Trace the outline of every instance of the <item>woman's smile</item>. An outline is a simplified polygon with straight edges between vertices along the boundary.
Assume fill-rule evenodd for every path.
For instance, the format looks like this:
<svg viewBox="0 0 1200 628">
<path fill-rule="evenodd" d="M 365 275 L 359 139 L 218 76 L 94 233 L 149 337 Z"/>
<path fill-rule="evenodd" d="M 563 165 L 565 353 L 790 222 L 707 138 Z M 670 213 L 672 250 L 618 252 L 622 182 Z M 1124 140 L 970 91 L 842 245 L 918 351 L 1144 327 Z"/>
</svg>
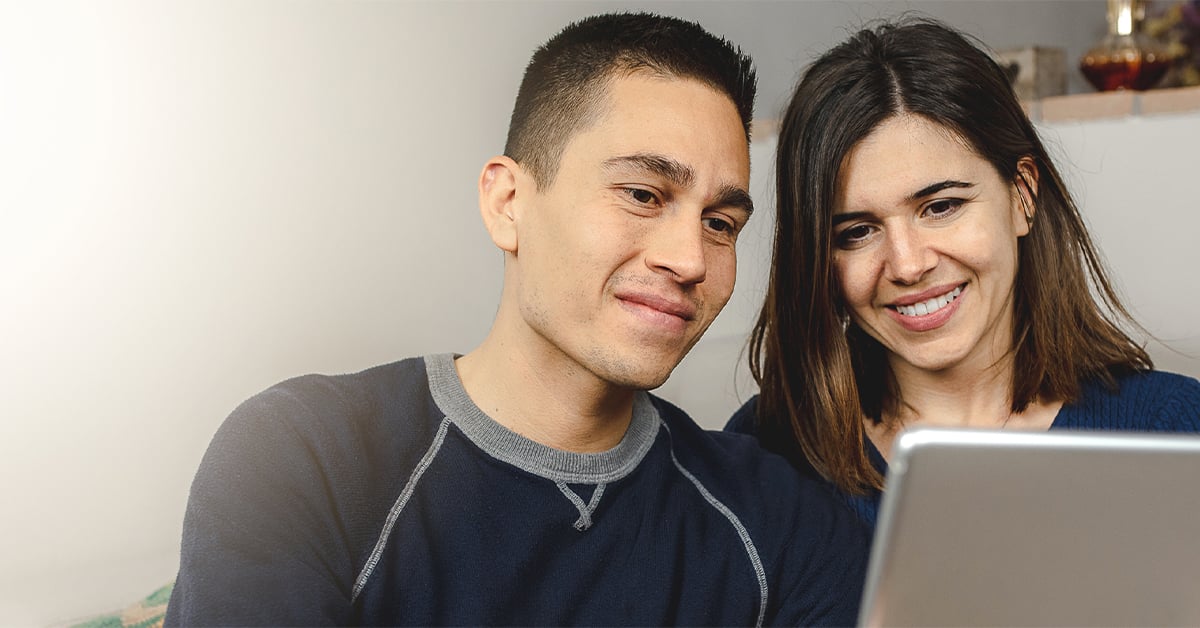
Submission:
<svg viewBox="0 0 1200 628">
<path fill-rule="evenodd" d="M 950 291 L 937 296 L 907 304 L 894 304 L 886 307 L 892 318 L 908 331 L 917 332 L 927 332 L 941 327 L 948 323 L 958 309 L 960 304 L 959 299 L 968 284 L 962 284 L 954 287 Z"/>
</svg>

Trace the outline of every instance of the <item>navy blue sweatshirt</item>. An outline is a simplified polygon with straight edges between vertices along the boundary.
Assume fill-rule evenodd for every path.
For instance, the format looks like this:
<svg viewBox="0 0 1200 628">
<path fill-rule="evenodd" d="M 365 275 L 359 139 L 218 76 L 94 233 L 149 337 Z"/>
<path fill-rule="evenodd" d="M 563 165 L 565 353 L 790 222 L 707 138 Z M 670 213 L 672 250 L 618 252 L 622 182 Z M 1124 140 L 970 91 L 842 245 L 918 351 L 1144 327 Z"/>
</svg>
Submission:
<svg viewBox="0 0 1200 628">
<path fill-rule="evenodd" d="M 702 430 L 679 409 L 646 393 L 637 394 L 632 423 L 620 444 L 604 453 L 578 454 L 549 448 L 516 434 L 490 419 L 469 400 L 448 354 L 400 361 L 351 375 L 302 377 L 277 385 L 242 404 L 218 430 L 193 483 L 185 520 L 180 570 L 166 616 L 168 625 L 301 625 L 324 624 L 425 625 L 849 625 L 855 623 L 869 540 L 866 528 L 825 487 L 796 473 L 783 458 L 763 452 L 752 437 Z"/>
</svg>

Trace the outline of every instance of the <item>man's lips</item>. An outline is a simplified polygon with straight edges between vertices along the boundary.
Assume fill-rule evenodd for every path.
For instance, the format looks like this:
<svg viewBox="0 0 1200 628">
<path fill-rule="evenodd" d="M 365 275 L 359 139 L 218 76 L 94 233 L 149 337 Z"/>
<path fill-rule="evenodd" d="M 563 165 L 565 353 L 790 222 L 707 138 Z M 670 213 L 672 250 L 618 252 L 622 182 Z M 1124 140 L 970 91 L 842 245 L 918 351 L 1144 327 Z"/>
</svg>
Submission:
<svg viewBox="0 0 1200 628">
<path fill-rule="evenodd" d="M 628 303 L 641 306 L 688 321 L 695 320 L 697 308 L 694 304 L 684 300 L 674 299 L 649 293 L 619 293 L 615 296 L 620 300 Z"/>
</svg>

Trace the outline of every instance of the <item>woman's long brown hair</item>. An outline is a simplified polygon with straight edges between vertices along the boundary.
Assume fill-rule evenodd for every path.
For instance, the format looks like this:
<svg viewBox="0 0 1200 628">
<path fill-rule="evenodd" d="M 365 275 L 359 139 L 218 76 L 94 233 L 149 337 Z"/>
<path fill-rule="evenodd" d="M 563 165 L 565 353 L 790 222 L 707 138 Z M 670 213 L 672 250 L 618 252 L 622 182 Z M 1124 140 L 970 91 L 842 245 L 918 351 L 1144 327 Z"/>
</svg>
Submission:
<svg viewBox="0 0 1200 628">
<path fill-rule="evenodd" d="M 1153 368 L 1150 356 L 1120 325 L 1141 330 L 1121 302 L 1077 208 L 1000 67 L 970 38 L 936 21 L 922 19 L 891 23 L 861 31 L 817 60 L 804 74 L 781 121 L 776 160 L 777 217 L 772 269 L 764 305 L 750 339 L 750 368 L 760 387 L 757 430 L 764 446 L 809 465 L 843 490 L 857 494 L 883 484 L 864 447 L 864 416 L 876 419 L 900 401 L 882 346 L 847 319 L 833 272 L 831 216 L 839 173 L 851 150 L 885 120 L 900 113 L 922 116 L 959 136 L 1013 185 L 1032 191 L 1016 167 L 1020 159 L 1032 159 L 1038 171 L 1032 229 L 1018 244 L 1019 263 L 1014 288 L 1014 371 L 1011 394 L 1013 412 L 1024 411 L 1035 398 L 1069 401 L 1078 399 L 1083 381 L 1098 379 L 1113 387 L 1119 373 Z"/>
</svg>

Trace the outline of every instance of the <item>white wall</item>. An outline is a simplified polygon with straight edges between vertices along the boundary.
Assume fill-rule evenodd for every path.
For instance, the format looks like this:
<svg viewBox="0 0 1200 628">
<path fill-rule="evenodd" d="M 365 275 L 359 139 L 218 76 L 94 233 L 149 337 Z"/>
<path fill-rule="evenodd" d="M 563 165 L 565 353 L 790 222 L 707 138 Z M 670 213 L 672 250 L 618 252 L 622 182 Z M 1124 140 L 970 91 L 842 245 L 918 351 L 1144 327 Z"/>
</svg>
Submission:
<svg viewBox="0 0 1200 628">
<path fill-rule="evenodd" d="M 211 434 L 236 403 L 280 379 L 306 372 L 345 372 L 428 351 L 469 351 L 486 333 L 499 291 L 500 254 L 492 249 L 476 216 L 475 181 L 484 159 L 499 151 L 520 73 L 532 48 L 574 17 L 639 4 L 602 2 L 426 2 L 0 0 L 0 463 L 0 625 L 44 624 L 107 610 L 142 596 L 173 577 L 188 485 Z M 1082 51 L 1103 28 L 1101 0 L 1030 3 L 930 2 L 667 2 L 642 5 L 699 21 L 742 44 L 760 63 L 762 116 L 774 117 L 801 65 L 864 20 L 916 7 L 982 35 L 996 47 L 1055 42 Z M 724 343 L 694 369 L 720 370 L 732 360 L 757 306 L 747 279 L 711 337 Z M 682 388 L 672 381 L 686 406 L 716 425 L 729 413 L 699 387 Z M 762 276 L 762 251 L 747 244 L 744 276 Z M 755 146 L 756 181 L 762 181 L 770 150 Z M 764 239 L 768 220 L 756 218 L 751 230 Z"/>
<path fill-rule="evenodd" d="M 1158 368 L 1200 377 L 1200 255 L 1196 234 L 1200 224 L 1200 191 L 1197 187 L 1196 141 L 1200 136 L 1200 111 L 1184 114 L 1143 116 L 1083 122 L 1043 123 L 1038 127 L 1057 160 L 1125 300 L 1141 324 L 1154 336 L 1146 344 Z"/>
</svg>

